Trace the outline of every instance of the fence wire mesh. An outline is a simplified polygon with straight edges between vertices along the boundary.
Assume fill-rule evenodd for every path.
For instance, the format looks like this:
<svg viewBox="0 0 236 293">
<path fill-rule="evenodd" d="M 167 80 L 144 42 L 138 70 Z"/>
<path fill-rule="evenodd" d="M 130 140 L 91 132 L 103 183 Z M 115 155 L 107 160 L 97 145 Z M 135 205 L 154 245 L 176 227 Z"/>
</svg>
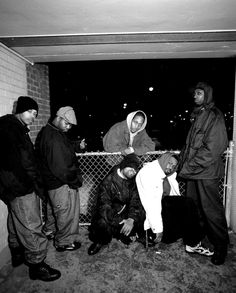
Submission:
<svg viewBox="0 0 236 293">
<path fill-rule="evenodd" d="M 78 158 L 80 165 L 83 177 L 83 185 L 80 189 L 80 201 L 81 205 L 80 222 L 81 225 L 89 225 L 91 220 L 92 213 L 97 194 L 97 190 L 98 186 L 102 180 L 106 177 L 112 168 L 112 167 L 121 162 L 123 156 L 119 153 L 106 153 L 102 152 L 94 153 L 90 153 L 78 154 Z M 140 161 L 140 168 L 144 162 L 150 162 L 158 158 L 162 154 L 166 151 L 156 151 L 147 153 L 139 157 Z M 221 199 L 223 200 L 225 191 L 224 192 L 225 184 L 224 178 L 221 178 L 219 186 L 219 190 Z M 179 186 L 181 195 L 184 195 L 185 191 L 185 181 L 179 181 Z M 227 158 L 227 152 L 223 155 L 224 163 Z M 179 154 L 179 151 L 171 151 L 176 154 Z"/>
</svg>

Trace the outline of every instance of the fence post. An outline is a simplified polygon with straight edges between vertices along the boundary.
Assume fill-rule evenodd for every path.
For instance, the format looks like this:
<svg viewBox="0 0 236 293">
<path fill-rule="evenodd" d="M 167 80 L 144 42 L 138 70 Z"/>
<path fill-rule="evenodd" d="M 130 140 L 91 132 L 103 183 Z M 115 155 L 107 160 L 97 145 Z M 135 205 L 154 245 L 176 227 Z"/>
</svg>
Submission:
<svg viewBox="0 0 236 293">
<path fill-rule="evenodd" d="M 232 168 L 233 148 L 233 141 L 230 141 L 229 143 L 229 147 L 227 148 L 226 155 L 225 169 L 224 184 L 224 198 L 225 214 L 227 222 L 228 227 L 230 227 L 230 217 L 231 211 L 232 191 Z"/>
</svg>

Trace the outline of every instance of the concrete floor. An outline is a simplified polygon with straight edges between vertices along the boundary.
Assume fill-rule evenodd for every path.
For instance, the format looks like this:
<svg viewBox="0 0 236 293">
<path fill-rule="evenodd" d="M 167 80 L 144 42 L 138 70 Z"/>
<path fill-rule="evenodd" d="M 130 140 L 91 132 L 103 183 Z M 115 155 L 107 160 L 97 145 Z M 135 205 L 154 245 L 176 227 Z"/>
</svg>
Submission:
<svg viewBox="0 0 236 293">
<path fill-rule="evenodd" d="M 88 256 L 87 249 L 90 244 L 87 235 L 87 231 L 84 227 L 81 231 L 81 238 L 82 246 L 79 250 L 72 252 L 56 252 L 52 242 L 49 242 L 49 247 L 47 259 L 48 263 L 61 271 L 62 275 L 60 279 L 53 282 L 32 281 L 28 277 L 28 269 L 24 264 L 14 270 L 9 262 L 0 270 L 0 293 L 42 293 L 46 292 L 69 293 L 138 293 L 155 292 L 178 293 L 182 292 L 191 293 L 199 293 L 203 292 L 212 293 L 222 292 L 229 293 L 236 293 L 236 234 L 230 233 L 231 242 L 227 259 L 224 265 L 219 266 L 215 266 L 210 262 L 210 258 L 198 255 L 189 255 L 185 251 L 181 240 L 169 245 L 161 243 L 154 248 L 145 249 L 141 244 L 136 242 L 127 247 L 123 244 L 113 239 L 109 246 L 105 247 L 97 254 L 93 256 Z"/>
</svg>

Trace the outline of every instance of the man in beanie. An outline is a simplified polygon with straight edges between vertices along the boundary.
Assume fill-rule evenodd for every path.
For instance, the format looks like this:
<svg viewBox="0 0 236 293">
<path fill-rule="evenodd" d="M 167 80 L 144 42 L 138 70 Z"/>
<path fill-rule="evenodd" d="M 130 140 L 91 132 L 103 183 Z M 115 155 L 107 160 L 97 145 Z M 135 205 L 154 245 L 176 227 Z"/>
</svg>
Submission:
<svg viewBox="0 0 236 293">
<path fill-rule="evenodd" d="M 126 244 L 130 244 L 135 238 L 136 234 L 143 231 L 144 212 L 138 194 L 134 178 L 138 170 L 140 162 L 134 154 L 128 154 L 121 162 L 121 163 L 115 166 L 108 175 L 101 183 L 98 190 L 98 196 L 96 205 L 89 230 L 89 237 L 92 243 L 88 250 L 88 255 L 94 255 L 105 245 L 109 243 L 112 239 L 112 237 L 119 239 Z"/>
<path fill-rule="evenodd" d="M 48 218 L 46 216 L 46 223 L 44 228 L 45 232 L 49 236 L 54 237 L 54 244 L 58 252 L 68 251 L 73 251 L 80 248 L 81 244 L 79 241 L 79 226 L 80 204 L 79 189 L 82 185 L 82 177 L 76 153 L 81 151 L 85 146 L 84 141 L 73 142 L 68 138 L 67 133 L 72 126 L 77 124 L 75 113 L 72 107 L 67 106 L 59 109 L 56 114 L 56 117 L 41 130 L 36 140 L 36 148 L 40 160 L 42 176 L 49 196 L 47 207 Z M 54 234 L 49 235 L 50 232 Z"/>
<path fill-rule="evenodd" d="M 29 136 L 29 125 L 33 123 L 38 113 L 38 105 L 34 100 L 27 96 L 20 96 L 17 101 L 16 114 L 8 114 L 0 118 L 0 135 L 1 139 L 0 150 L 0 195 L 2 200 L 7 204 L 9 213 L 8 216 L 9 247 L 12 255 L 12 264 L 14 268 L 25 262 L 29 267 L 29 275 L 32 280 L 38 279 L 44 281 L 52 281 L 58 279 L 61 275 L 59 271 L 52 268 L 43 261 L 46 257 L 48 240 L 42 232 L 42 222 L 40 208 L 40 200 L 44 195 L 42 186 L 42 182 L 36 161 L 36 157 L 34 152 L 34 148 Z"/>
<path fill-rule="evenodd" d="M 176 179 L 177 159 L 176 155 L 167 151 L 157 159 L 151 162 L 146 163 L 137 174 L 136 179 L 137 186 L 140 198 L 146 213 L 146 219 L 144 223 L 144 228 L 147 232 L 147 240 L 146 246 L 152 246 L 161 241 L 165 243 L 170 243 L 174 242 L 180 238 L 183 238 L 186 252 L 191 253 L 196 253 L 207 256 L 212 256 L 213 252 L 201 245 L 201 238 L 198 214 L 194 202 L 190 199 L 180 195 L 179 186 Z"/>
<path fill-rule="evenodd" d="M 186 196 L 192 198 L 195 202 L 197 206 L 201 222 L 202 234 L 207 237 L 214 247 L 214 254 L 211 260 L 213 264 L 220 265 L 224 263 L 227 253 L 229 241 L 229 237 L 223 204 L 219 194 L 219 181 L 224 175 L 224 166 L 222 156 L 227 147 L 228 143 L 226 128 L 223 114 L 215 105 L 213 98 L 213 90 L 211 86 L 204 82 L 199 82 L 195 88 L 193 98 L 196 105 L 191 115 L 192 120 L 192 124 L 187 137 L 185 145 L 181 153 L 181 159 L 179 171 L 179 176 L 186 179 Z"/>
</svg>

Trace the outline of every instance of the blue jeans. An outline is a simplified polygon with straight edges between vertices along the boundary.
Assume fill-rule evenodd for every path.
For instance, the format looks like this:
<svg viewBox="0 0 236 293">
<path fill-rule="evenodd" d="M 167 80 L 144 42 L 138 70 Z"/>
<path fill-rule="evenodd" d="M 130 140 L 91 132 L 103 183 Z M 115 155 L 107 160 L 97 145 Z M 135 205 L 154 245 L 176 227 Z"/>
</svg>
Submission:
<svg viewBox="0 0 236 293">
<path fill-rule="evenodd" d="M 48 191 L 50 201 L 53 211 L 54 219 L 51 215 L 46 221 L 45 227 L 53 227 L 55 221 L 56 226 L 57 230 L 55 236 L 55 246 L 62 246 L 71 244 L 75 242 L 79 241 L 79 224 L 80 206 L 80 202 L 79 191 L 71 188 L 67 185 L 64 185 L 56 189 Z"/>
<path fill-rule="evenodd" d="M 8 239 L 10 248 L 17 248 L 21 245 L 23 245 L 25 252 L 25 260 L 30 264 L 34 264 L 42 262 L 46 258 L 47 250 L 47 239 L 42 232 L 42 223 L 40 202 L 40 198 L 33 192 L 24 196 L 18 197 L 8 203 L 8 229 L 9 235 Z"/>
</svg>

